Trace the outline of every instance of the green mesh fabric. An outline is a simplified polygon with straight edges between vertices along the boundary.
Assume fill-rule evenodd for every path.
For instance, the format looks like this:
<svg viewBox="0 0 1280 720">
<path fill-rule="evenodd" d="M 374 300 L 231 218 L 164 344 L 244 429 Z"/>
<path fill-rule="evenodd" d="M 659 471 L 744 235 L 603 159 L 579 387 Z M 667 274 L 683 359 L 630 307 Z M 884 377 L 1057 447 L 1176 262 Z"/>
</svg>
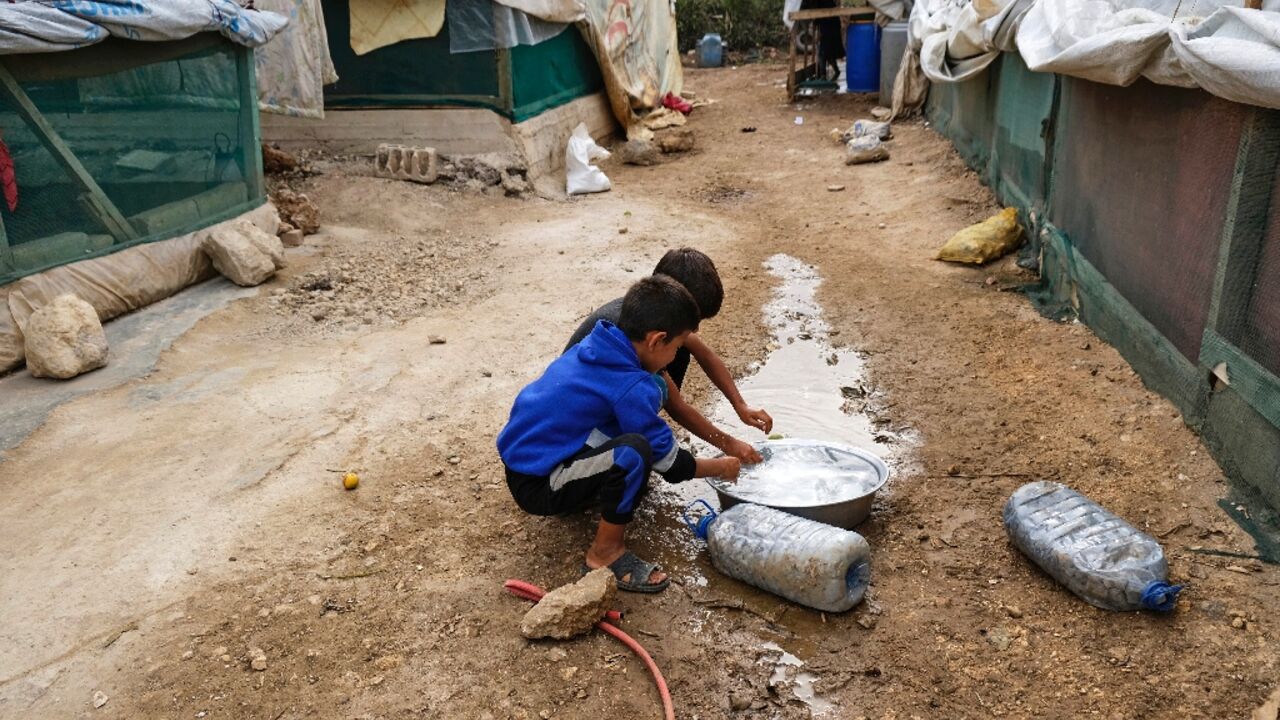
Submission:
<svg viewBox="0 0 1280 720">
<path fill-rule="evenodd" d="M 110 42 L 93 48 L 46 55 L 11 56 L 4 62 L 21 91 L 0 90 L 0 130 L 13 162 L 19 199 L 14 209 L 0 199 L 0 285 L 43 269 L 195 230 L 239 213 L 261 202 L 262 182 L 250 51 L 219 39 L 201 36 L 173 43 Z M 240 112 L 247 98 L 248 113 Z"/>
<path fill-rule="evenodd" d="M 1029 72 L 1018 53 L 1004 53 L 999 60 L 995 83 L 996 93 L 990 173 L 998 195 L 1008 198 L 1009 204 L 1022 208 L 1043 211 L 1047 192 L 1046 165 L 1049 122 L 1055 98 L 1056 78 L 1053 74 Z"/>
<path fill-rule="evenodd" d="M 960 83 L 931 83 L 926 111 L 938 130 L 952 141 L 957 150 L 969 165 L 985 175 L 991 156 L 992 121 L 995 105 L 991 85 L 993 78 L 998 71 L 998 64 L 987 71 L 967 81 Z"/>
<path fill-rule="evenodd" d="M 519 46 L 511 50 L 514 99 L 513 120 L 519 122 L 580 97 L 600 91 L 604 85 L 597 61 L 579 30 L 571 27 L 553 38 L 533 46 Z"/>
<path fill-rule="evenodd" d="M 1139 82 L 1130 87 L 1112 87 L 1074 78 L 1029 73 L 1016 54 L 1004 54 L 985 73 L 963 84 L 933 84 L 926 112 L 1005 204 L 1024 209 L 1030 234 L 1041 259 L 1041 284 L 1028 292 L 1053 317 L 1077 317 L 1120 351 L 1149 387 L 1172 400 L 1240 488 L 1280 511 L 1280 483 L 1275 472 L 1280 456 L 1280 196 L 1280 112 L 1228 102 L 1205 92 Z"/>
</svg>

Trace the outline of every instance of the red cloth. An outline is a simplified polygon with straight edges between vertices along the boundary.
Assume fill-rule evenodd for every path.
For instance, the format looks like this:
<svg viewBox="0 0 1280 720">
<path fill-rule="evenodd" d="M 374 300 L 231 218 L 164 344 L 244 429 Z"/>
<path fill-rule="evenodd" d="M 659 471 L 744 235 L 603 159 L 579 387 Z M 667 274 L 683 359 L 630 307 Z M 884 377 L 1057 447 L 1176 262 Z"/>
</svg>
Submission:
<svg viewBox="0 0 1280 720">
<path fill-rule="evenodd" d="M 676 110 L 686 115 L 690 113 L 692 109 L 692 105 L 688 102 L 677 96 L 672 93 L 668 93 L 664 98 L 663 103 L 664 107 Z"/>
<path fill-rule="evenodd" d="M 2 187 L 5 200 L 10 212 L 15 211 L 18 204 L 18 187 L 14 165 L 10 152 L 3 140 L 0 140 L 0 187 Z"/>
</svg>

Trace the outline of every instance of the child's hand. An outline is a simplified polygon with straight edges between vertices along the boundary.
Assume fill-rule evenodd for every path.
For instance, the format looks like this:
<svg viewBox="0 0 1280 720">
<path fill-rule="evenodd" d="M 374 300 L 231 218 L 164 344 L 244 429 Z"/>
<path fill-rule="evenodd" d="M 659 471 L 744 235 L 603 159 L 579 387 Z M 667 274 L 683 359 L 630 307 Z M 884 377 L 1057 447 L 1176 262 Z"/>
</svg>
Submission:
<svg viewBox="0 0 1280 720">
<path fill-rule="evenodd" d="M 771 416 L 764 409 L 754 409 L 744 405 L 736 409 L 739 418 L 743 423 L 767 433 L 771 432 L 773 424 Z"/>
<path fill-rule="evenodd" d="M 725 480 L 736 480 L 740 472 L 741 467 L 741 463 L 738 458 L 730 456 L 719 459 L 720 465 L 718 476 Z"/>
<path fill-rule="evenodd" d="M 730 438 L 722 449 L 726 455 L 735 458 L 744 463 L 753 464 L 761 462 L 763 459 L 760 453 L 748 443 L 734 438 Z"/>
</svg>

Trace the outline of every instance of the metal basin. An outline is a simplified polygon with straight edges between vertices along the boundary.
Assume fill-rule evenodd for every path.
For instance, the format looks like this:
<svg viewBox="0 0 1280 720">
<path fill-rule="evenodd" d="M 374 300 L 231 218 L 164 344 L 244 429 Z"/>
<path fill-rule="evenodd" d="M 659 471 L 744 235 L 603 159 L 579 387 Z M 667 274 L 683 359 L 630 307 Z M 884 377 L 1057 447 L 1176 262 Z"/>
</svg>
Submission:
<svg viewBox="0 0 1280 720">
<path fill-rule="evenodd" d="M 852 529 L 868 517 L 876 494 L 889 478 L 890 470 L 880 458 L 867 450 L 828 442 L 786 439 L 759 443 L 754 446 L 765 456 L 765 461 L 755 466 L 745 466 L 738 482 L 713 479 L 707 481 L 716 492 L 723 510 L 741 502 L 751 502 L 845 529 Z"/>
</svg>

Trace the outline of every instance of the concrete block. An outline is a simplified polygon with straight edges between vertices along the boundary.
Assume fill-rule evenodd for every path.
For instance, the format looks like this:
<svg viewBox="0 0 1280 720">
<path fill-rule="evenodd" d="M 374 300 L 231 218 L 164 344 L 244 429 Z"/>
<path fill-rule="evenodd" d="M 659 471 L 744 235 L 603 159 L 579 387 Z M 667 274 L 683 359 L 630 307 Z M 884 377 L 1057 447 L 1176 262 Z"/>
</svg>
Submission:
<svg viewBox="0 0 1280 720">
<path fill-rule="evenodd" d="M 436 149 L 428 147 L 413 147 L 390 144 L 382 144 L 378 148 L 375 160 L 375 174 L 380 177 L 430 184 L 435 182 L 439 174 L 439 159 Z"/>
</svg>

